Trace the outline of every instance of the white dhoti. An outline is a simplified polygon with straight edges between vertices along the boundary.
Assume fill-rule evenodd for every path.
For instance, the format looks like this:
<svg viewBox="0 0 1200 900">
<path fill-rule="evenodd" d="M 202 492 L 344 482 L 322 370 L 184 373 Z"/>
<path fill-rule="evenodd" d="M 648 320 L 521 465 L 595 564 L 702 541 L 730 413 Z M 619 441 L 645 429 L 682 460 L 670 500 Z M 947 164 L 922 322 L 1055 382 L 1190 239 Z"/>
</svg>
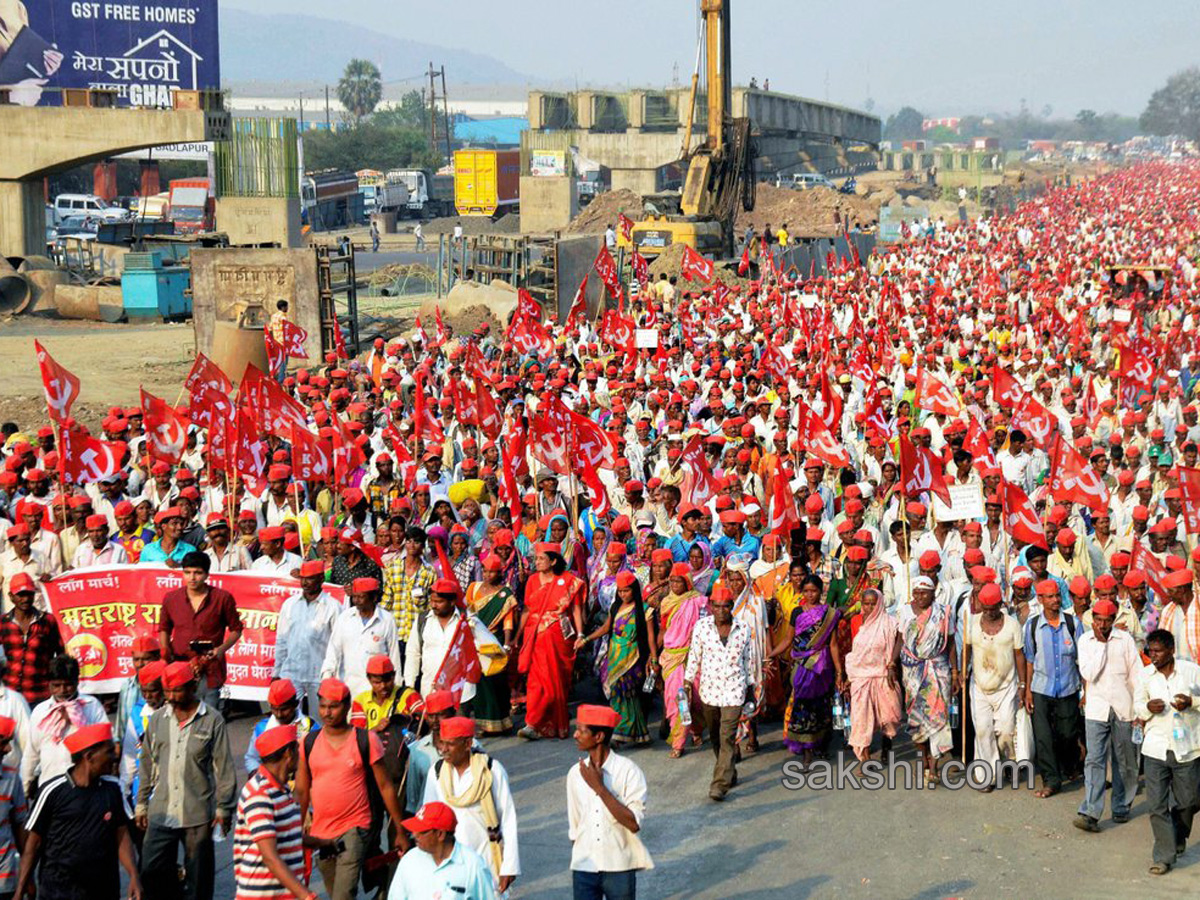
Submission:
<svg viewBox="0 0 1200 900">
<path fill-rule="evenodd" d="M 1002 756 L 1008 759 L 1017 759 L 1017 721 L 1019 701 L 1015 677 L 1008 685 L 995 691 L 983 691 L 972 681 L 970 693 L 975 734 L 975 758 L 986 762 L 996 769 Z"/>
</svg>

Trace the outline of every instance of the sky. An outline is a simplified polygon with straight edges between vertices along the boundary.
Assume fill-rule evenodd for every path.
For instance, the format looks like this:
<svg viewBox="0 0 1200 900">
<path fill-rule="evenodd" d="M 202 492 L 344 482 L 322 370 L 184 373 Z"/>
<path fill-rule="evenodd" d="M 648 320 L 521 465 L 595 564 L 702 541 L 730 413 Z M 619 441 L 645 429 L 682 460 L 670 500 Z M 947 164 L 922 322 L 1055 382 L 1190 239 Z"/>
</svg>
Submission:
<svg viewBox="0 0 1200 900">
<path fill-rule="evenodd" d="M 1015 0 L 986 6 L 976 0 L 915 0 L 905 3 L 864 0 L 836 3 L 801 3 L 794 0 L 738 0 L 733 6 L 733 76 L 737 84 L 769 78 L 774 90 L 862 108 L 869 98 L 882 116 L 910 104 L 928 116 L 1016 113 L 1023 100 L 1035 116 L 1049 106 L 1054 117 L 1073 117 L 1081 108 L 1132 115 L 1140 113 L 1151 93 L 1175 71 L 1200 63 L 1200 4 L 1194 0 Z M 318 0 L 218 0 L 222 4 L 264 13 L 300 13 L 342 20 L 398 36 L 487 54 L 538 80 L 610 86 L 660 86 L 670 84 L 677 64 L 679 81 L 688 83 L 695 59 L 699 0 L 504 0 L 355 0 L 337 5 Z"/>
</svg>

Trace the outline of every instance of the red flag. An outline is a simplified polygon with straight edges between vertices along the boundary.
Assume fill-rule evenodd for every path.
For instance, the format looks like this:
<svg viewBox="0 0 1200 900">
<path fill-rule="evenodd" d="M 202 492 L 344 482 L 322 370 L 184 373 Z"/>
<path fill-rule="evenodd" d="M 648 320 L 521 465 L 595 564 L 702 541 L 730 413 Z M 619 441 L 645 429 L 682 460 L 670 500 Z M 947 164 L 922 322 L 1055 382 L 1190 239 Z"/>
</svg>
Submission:
<svg viewBox="0 0 1200 900">
<path fill-rule="evenodd" d="M 1089 508 L 1107 508 L 1109 493 L 1107 487 L 1088 461 L 1060 437 L 1056 437 L 1051 455 L 1051 464 L 1046 483 L 1049 493 L 1055 500 L 1075 502 Z"/>
<path fill-rule="evenodd" d="M 140 393 L 146 439 L 146 450 L 151 458 L 164 461 L 174 465 L 178 464 L 186 448 L 188 429 L 188 421 L 164 401 L 141 389 Z"/>
<path fill-rule="evenodd" d="M 833 390 L 827 372 L 823 372 L 820 388 L 823 407 L 820 417 L 826 427 L 835 437 L 840 435 L 842 431 L 841 427 L 844 404 L 844 397 Z"/>
<path fill-rule="evenodd" d="M 894 437 L 896 433 L 896 423 L 895 418 L 889 415 L 881 393 L 875 386 L 873 379 L 867 383 L 871 385 L 870 393 L 867 397 L 864 413 L 866 420 L 866 424 L 885 437 Z"/>
<path fill-rule="evenodd" d="M 1142 571 L 1159 602 L 1165 603 L 1170 591 L 1165 584 L 1167 569 L 1146 547 L 1141 540 L 1134 540 L 1130 561 L 1130 571 Z"/>
<path fill-rule="evenodd" d="M 502 414 L 497 400 L 483 379 L 475 378 L 476 406 L 479 427 L 488 438 L 495 440 L 499 438 L 502 426 Z"/>
<path fill-rule="evenodd" d="M 519 425 L 514 419 L 513 426 L 517 430 L 507 435 L 506 440 L 502 442 L 501 461 L 502 485 L 505 496 L 508 502 L 515 530 L 519 529 L 522 510 L 521 494 L 519 486 L 520 470 L 523 466 L 527 470 L 528 466 L 525 457 L 525 434 L 519 429 Z"/>
<path fill-rule="evenodd" d="M 1000 490 L 1002 507 L 1006 529 L 1015 539 L 1049 550 L 1042 524 L 1033 505 L 1020 487 L 1011 483 L 1003 482 Z"/>
<path fill-rule="evenodd" d="M 448 382 L 446 390 L 451 398 L 459 420 L 464 424 L 478 426 L 477 394 L 467 387 L 462 381 Z"/>
<path fill-rule="evenodd" d="M 603 517 L 608 514 L 612 507 L 602 482 L 595 468 L 585 455 L 577 473 L 588 491 L 591 510 L 599 517 Z"/>
<path fill-rule="evenodd" d="M 632 270 L 635 278 L 644 290 L 649 282 L 648 264 L 645 258 L 635 248 L 632 250 L 631 263 Z"/>
<path fill-rule="evenodd" d="M 365 463 L 365 455 L 356 442 L 353 434 L 344 422 L 335 413 L 331 413 L 330 420 L 333 431 L 332 440 L 332 468 L 334 483 L 343 487 L 349 486 L 351 474 Z"/>
<path fill-rule="evenodd" d="M 1049 449 L 1052 438 L 1057 429 L 1057 421 L 1047 409 L 1031 395 L 1026 395 L 1014 410 L 1012 421 L 1014 426 L 1026 433 L 1036 446 L 1042 449 Z"/>
<path fill-rule="evenodd" d="M 565 326 L 568 331 L 581 327 L 588 318 L 588 312 L 586 298 L 586 291 L 588 276 L 586 272 L 575 294 L 567 316 Z"/>
<path fill-rule="evenodd" d="M 307 359 L 308 355 L 304 347 L 308 334 L 305 329 L 289 320 L 284 319 L 281 327 L 283 348 L 288 357 L 292 358 Z"/>
<path fill-rule="evenodd" d="M 680 267 L 680 275 L 690 281 L 698 281 L 702 284 L 707 284 L 712 281 L 715 272 L 714 263 L 689 246 L 685 245 L 683 258 Z"/>
<path fill-rule="evenodd" d="M 228 473 L 230 469 L 229 448 L 233 440 L 233 432 L 235 428 L 236 408 L 231 408 L 227 414 L 214 417 L 208 429 L 208 439 L 206 447 L 207 459 L 207 464 L 210 471 L 220 471 Z"/>
<path fill-rule="evenodd" d="M 1017 407 L 1024 395 L 1024 391 L 1014 377 L 999 366 L 993 368 L 992 373 L 993 383 L 992 388 L 993 398 L 999 406 L 1011 409 Z"/>
<path fill-rule="evenodd" d="M 621 234 L 626 241 L 632 243 L 632 230 L 634 226 L 633 221 L 622 213 L 618 213 L 618 227 Z"/>
<path fill-rule="evenodd" d="M 529 432 L 530 448 L 534 458 L 561 475 L 567 475 L 570 471 L 570 436 L 572 424 L 570 413 L 558 398 L 552 397 L 540 404 L 537 413 L 529 418 Z"/>
<path fill-rule="evenodd" d="M 420 315 L 418 314 L 415 319 L 414 324 L 414 340 L 419 340 L 422 345 L 426 347 L 429 345 L 429 340 L 421 321 Z"/>
<path fill-rule="evenodd" d="M 113 476 L 120 472 L 128 453 L 127 445 L 121 441 L 110 442 L 94 438 L 82 431 L 62 429 L 60 433 L 60 469 L 64 482 L 72 484 L 94 483 Z"/>
<path fill-rule="evenodd" d="M 230 461 L 234 470 L 242 479 L 251 493 L 260 493 L 263 488 L 263 474 L 269 460 L 270 450 L 266 443 L 260 439 L 258 428 L 251 414 L 243 405 L 237 410 L 235 439 L 231 448 Z"/>
<path fill-rule="evenodd" d="M 286 352 L 282 344 L 276 341 L 269 331 L 264 329 L 263 335 L 266 353 L 268 370 L 273 374 L 279 371 L 286 358 Z"/>
<path fill-rule="evenodd" d="M 900 465 L 903 476 L 901 491 L 908 496 L 913 496 L 926 491 L 932 492 L 950 506 L 952 502 L 944 477 L 941 459 L 929 449 L 916 446 L 902 433 L 899 437 Z"/>
<path fill-rule="evenodd" d="M 614 469 L 618 454 L 608 435 L 597 423 L 585 416 L 568 411 L 570 426 L 569 442 L 570 446 L 570 459 L 573 466 L 580 468 L 586 464 L 596 468 Z"/>
<path fill-rule="evenodd" d="M 963 449 L 972 455 L 974 465 L 981 468 L 1000 469 L 999 464 L 994 452 L 987 438 L 987 434 L 973 414 L 969 418 L 967 434 L 963 443 Z"/>
<path fill-rule="evenodd" d="M 430 348 L 444 345 L 448 339 L 448 333 L 443 322 L 440 306 L 435 306 L 435 332 L 434 341 L 430 344 Z"/>
<path fill-rule="evenodd" d="M 751 262 L 750 255 L 750 246 L 747 244 L 740 258 L 737 269 L 739 275 L 744 277 L 749 271 Z"/>
<path fill-rule="evenodd" d="M 761 360 L 762 368 L 766 369 L 775 379 L 782 383 L 786 380 L 790 367 L 790 363 L 781 351 L 772 341 L 767 340 Z"/>
<path fill-rule="evenodd" d="M 1084 399 L 1084 413 L 1088 429 L 1095 427 L 1102 415 L 1102 408 L 1096 392 L 1093 378 L 1089 377 L 1086 391 Z"/>
<path fill-rule="evenodd" d="M 239 388 L 239 399 L 254 412 L 256 423 L 262 431 L 285 438 L 293 427 L 307 428 L 307 413 L 304 407 L 290 395 L 273 379 L 267 376 L 251 363 L 248 363 Z"/>
<path fill-rule="evenodd" d="M 773 487 L 770 508 L 770 521 L 769 528 L 770 532 L 786 539 L 790 536 L 792 530 L 799 527 L 801 523 L 794 495 L 790 488 L 789 480 L 785 473 L 780 472 L 773 479 Z"/>
<path fill-rule="evenodd" d="M 460 700 L 466 685 L 478 683 L 482 676 L 482 669 L 471 629 L 464 614 L 459 614 L 456 627 L 441 665 L 433 679 L 432 690 L 448 690 L 454 695 L 456 704 Z"/>
<path fill-rule="evenodd" d="M 445 439 L 444 431 L 439 421 L 434 417 L 427 404 L 424 389 L 424 375 L 418 374 L 415 379 L 414 427 L 418 437 L 423 441 L 440 445 L 444 443 Z"/>
<path fill-rule="evenodd" d="M 960 414 L 963 406 L 950 387 L 924 368 L 918 368 L 916 377 L 915 402 L 918 407 L 954 418 Z"/>
<path fill-rule="evenodd" d="M 349 357 L 341 327 L 337 320 L 336 309 L 333 308 L 335 304 L 331 304 L 330 309 L 333 321 L 332 325 L 332 329 L 335 347 L 336 357 L 340 359 L 349 359 Z"/>
<path fill-rule="evenodd" d="M 35 340 L 35 353 L 40 369 L 49 416 L 55 422 L 61 424 L 69 418 L 71 407 L 80 394 L 80 379 L 61 366 L 53 359 L 39 342 Z"/>
<path fill-rule="evenodd" d="M 1122 351 L 1119 371 L 1121 403 L 1125 408 L 1137 408 L 1147 394 L 1152 396 L 1156 369 L 1154 362 L 1147 356 L 1131 347 Z"/>
<path fill-rule="evenodd" d="M 1190 534 L 1200 534 L 1200 468 L 1188 467 L 1181 465 L 1177 467 L 1179 474 L 1179 484 L 1182 496 L 1182 510 L 1184 515 L 1185 527 L 1186 532 Z"/>
<path fill-rule="evenodd" d="M 553 353 L 554 347 L 553 337 L 540 320 L 533 317 L 517 314 L 509 326 L 507 337 L 520 354 L 546 357 Z"/>
<path fill-rule="evenodd" d="M 602 245 L 599 250 L 592 267 L 600 277 L 613 299 L 620 301 L 623 294 L 619 275 L 615 261 L 606 247 Z"/>
<path fill-rule="evenodd" d="M 307 429 L 293 426 L 291 433 L 293 478 L 303 481 L 329 482 L 333 476 L 334 468 L 332 448 L 328 442 L 320 440 Z"/>
<path fill-rule="evenodd" d="M 610 309 L 605 311 L 598 332 L 600 337 L 614 349 L 631 353 L 634 351 L 635 325 L 632 319 L 621 315 L 616 310 Z"/>
<path fill-rule="evenodd" d="M 205 428 L 213 428 L 215 423 L 228 421 L 235 409 L 235 404 L 226 393 L 212 388 L 202 382 L 190 396 L 188 416 L 193 424 Z"/>
<path fill-rule="evenodd" d="M 232 384 L 227 375 L 214 363 L 202 353 L 197 353 L 195 360 L 184 383 L 187 391 L 191 394 L 197 393 L 200 388 L 206 386 L 224 394 L 229 394 L 232 390 Z"/>
<path fill-rule="evenodd" d="M 851 463 L 848 454 L 829 429 L 822 418 L 809 406 L 799 402 L 798 435 L 807 452 L 829 465 L 838 468 L 848 467 Z"/>
<path fill-rule="evenodd" d="M 718 481 L 713 474 L 704 453 L 704 449 L 701 435 L 694 435 L 685 446 L 680 458 L 684 473 L 683 488 L 681 492 L 686 501 L 697 506 L 701 506 L 718 493 Z"/>
</svg>

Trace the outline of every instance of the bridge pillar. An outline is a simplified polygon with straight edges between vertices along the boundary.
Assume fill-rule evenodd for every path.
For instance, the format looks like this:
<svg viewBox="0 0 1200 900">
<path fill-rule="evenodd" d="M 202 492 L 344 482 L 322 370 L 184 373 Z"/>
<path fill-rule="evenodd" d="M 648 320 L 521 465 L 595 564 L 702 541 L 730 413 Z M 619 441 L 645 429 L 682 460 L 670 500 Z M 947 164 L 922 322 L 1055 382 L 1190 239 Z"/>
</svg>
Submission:
<svg viewBox="0 0 1200 900">
<path fill-rule="evenodd" d="M 46 255 L 46 221 L 43 182 L 40 177 L 26 180 L 0 180 L 0 256 L 15 256 Z"/>
</svg>

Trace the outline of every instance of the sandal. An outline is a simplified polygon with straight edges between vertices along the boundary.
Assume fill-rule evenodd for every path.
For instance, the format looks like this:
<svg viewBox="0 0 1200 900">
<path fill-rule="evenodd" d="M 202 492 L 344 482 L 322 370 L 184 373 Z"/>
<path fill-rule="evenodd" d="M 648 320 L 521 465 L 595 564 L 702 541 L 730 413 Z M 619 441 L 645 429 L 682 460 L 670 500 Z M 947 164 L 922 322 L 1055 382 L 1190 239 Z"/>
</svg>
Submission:
<svg viewBox="0 0 1200 900">
<path fill-rule="evenodd" d="M 1150 867 L 1148 871 L 1150 874 L 1159 876 L 1167 874 L 1172 869 L 1170 864 L 1156 863 Z"/>
<path fill-rule="evenodd" d="M 1034 792 L 1035 797 L 1042 799 L 1047 799 L 1054 796 L 1060 792 L 1060 789 L 1044 787 Z"/>
<path fill-rule="evenodd" d="M 684 754 L 683 748 L 673 748 L 669 754 L 669 758 L 674 759 L 681 758 Z"/>
<path fill-rule="evenodd" d="M 540 740 L 542 735 L 530 726 L 525 726 L 517 732 L 518 737 L 526 740 L 533 741 Z"/>
</svg>

